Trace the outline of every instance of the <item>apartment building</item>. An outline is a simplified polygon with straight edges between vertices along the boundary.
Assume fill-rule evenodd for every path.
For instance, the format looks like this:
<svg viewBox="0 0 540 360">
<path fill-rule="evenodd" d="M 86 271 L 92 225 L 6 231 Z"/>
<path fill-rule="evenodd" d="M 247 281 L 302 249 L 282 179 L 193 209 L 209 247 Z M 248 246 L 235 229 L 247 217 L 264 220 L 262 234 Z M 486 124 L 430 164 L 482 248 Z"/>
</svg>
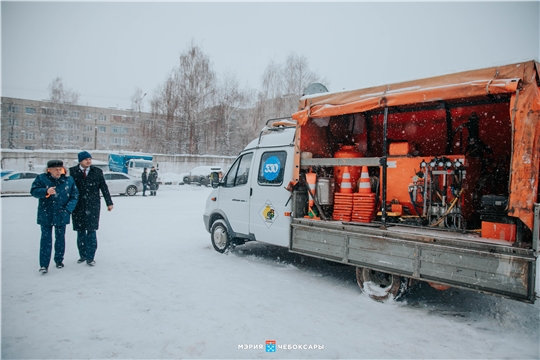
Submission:
<svg viewBox="0 0 540 360">
<path fill-rule="evenodd" d="M 90 106 L 54 103 L 46 100 L 41 101 L 6 97 L 1 97 L 1 148 L 34 150 L 35 149 L 77 149 L 123 151 L 137 151 L 139 146 L 138 141 L 141 135 L 140 129 L 143 123 L 143 118 L 148 119 L 150 114 L 131 110 L 125 110 L 114 108 L 103 108 Z"/>
</svg>

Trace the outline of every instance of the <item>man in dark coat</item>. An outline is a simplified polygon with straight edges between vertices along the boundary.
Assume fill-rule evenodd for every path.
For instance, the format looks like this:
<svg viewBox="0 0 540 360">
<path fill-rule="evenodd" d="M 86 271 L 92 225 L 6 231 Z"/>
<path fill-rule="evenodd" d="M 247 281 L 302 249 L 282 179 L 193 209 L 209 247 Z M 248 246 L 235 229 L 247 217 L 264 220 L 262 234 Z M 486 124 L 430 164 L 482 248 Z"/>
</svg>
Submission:
<svg viewBox="0 0 540 360">
<path fill-rule="evenodd" d="M 88 152 L 83 151 L 78 154 L 79 165 L 69 168 L 70 174 L 73 178 L 79 191 L 79 200 L 75 209 L 72 215 L 73 223 L 73 228 L 77 233 L 77 243 L 80 256 L 78 263 L 86 261 L 88 265 L 95 265 L 94 257 L 97 249 L 97 239 L 96 232 L 99 228 L 100 208 L 100 196 L 99 192 L 101 191 L 109 212 L 113 209 L 113 203 L 101 169 L 91 166 L 92 158 Z"/>
<path fill-rule="evenodd" d="M 142 196 L 146 196 L 145 193 L 147 188 L 148 180 L 147 168 L 144 168 L 143 172 L 141 176 L 142 183 L 143 187 L 143 191 Z"/>
<path fill-rule="evenodd" d="M 158 188 L 157 177 L 158 179 L 158 174 L 154 166 L 152 166 L 151 170 L 148 176 L 148 183 L 150 191 L 150 196 L 156 196 L 156 191 Z"/>
<path fill-rule="evenodd" d="M 58 269 L 65 267 L 63 263 L 65 248 L 65 231 L 66 225 L 70 223 L 70 215 L 74 210 L 76 206 L 79 193 L 74 181 L 71 177 L 66 177 L 62 160 L 50 160 L 47 164 L 47 171 L 39 175 L 33 182 L 30 191 L 31 195 L 39 199 L 37 218 L 37 222 L 41 227 L 40 256 L 40 272 L 43 274 L 47 273 L 51 258 L 52 246 L 52 229 L 55 228 L 55 242 L 54 247 L 55 251 L 54 260 Z"/>
</svg>

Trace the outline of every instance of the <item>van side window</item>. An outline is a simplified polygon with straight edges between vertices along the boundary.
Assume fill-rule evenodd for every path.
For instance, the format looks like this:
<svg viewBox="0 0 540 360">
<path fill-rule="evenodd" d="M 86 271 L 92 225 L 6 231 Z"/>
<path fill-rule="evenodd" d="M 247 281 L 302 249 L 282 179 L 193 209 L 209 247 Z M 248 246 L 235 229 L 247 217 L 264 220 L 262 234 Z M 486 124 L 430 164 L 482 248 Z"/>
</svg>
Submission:
<svg viewBox="0 0 540 360">
<path fill-rule="evenodd" d="M 237 159 L 237 160 L 231 167 L 226 177 L 225 182 L 225 187 L 232 187 L 247 184 L 249 176 L 250 169 L 253 153 L 248 153 Z"/>
<path fill-rule="evenodd" d="M 258 184 L 264 186 L 278 186 L 283 183 L 286 159 L 288 154 L 284 151 L 271 151 L 263 153 L 261 157 L 261 161 L 259 166 L 258 179 Z"/>
</svg>

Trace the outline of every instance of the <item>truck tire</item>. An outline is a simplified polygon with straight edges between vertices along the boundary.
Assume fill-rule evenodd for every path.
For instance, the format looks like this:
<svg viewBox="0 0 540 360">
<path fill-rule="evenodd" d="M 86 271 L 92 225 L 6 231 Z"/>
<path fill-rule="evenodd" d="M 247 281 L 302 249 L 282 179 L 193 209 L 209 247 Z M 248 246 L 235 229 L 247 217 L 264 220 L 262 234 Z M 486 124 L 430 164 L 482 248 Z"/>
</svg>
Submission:
<svg viewBox="0 0 540 360">
<path fill-rule="evenodd" d="M 214 248 L 218 253 L 223 253 L 227 251 L 231 244 L 231 237 L 229 233 L 228 228 L 226 224 L 223 220 L 217 220 L 212 224 L 211 235 L 211 241 Z"/>
<path fill-rule="evenodd" d="M 204 178 L 201 178 L 200 183 L 200 185 L 204 187 L 207 186 L 207 182 L 206 178 L 202 177 Z"/>
<path fill-rule="evenodd" d="M 136 195 L 137 191 L 137 187 L 133 185 L 131 185 L 127 187 L 125 195 L 132 196 Z"/>
<path fill-rule="evenodd" d="M 357 282 L 360 288 L 371 298 L 377 301 L 384 301 L 390 299 L 397 300 L 408 291 L 408 278 L 367 268 L 356 267 L 356 272 Z"/>
<path fill-rule="evenodd" d="M 184 184 L 190 184 L 190 182 L 189 177 L 185 176 L 183 180 Z"/>
</svg>

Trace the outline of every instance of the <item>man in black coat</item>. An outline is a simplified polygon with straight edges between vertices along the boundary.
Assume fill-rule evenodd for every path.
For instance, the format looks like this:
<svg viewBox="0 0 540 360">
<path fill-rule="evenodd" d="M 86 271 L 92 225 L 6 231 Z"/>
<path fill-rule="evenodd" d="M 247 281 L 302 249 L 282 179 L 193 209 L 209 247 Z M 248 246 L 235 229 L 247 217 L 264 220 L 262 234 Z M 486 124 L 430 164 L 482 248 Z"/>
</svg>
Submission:
<svg viewBox="0 0 540 360">
<path fill-rule="evenodd" d="M 143 188 L 143 191 L 142 196 L 146 196 L 145 193 L 147 188 L 148 180 L 147 168 L 144 168 L 141 176 Z"/>
<path fill-rule="evenodd" d="M 148 183 L 150 191 L 150 196 L 156 196 L 156 191 L 158 188 L 157 180 L 158 176 L 158 174 L 154 166 L 152 166 L 151 170 L 148 176 Z"/>
<path fill-rule="evenodd" d="M 79 165 L 69 168 L 70 174 L 72 176 L 79 191 L 79 200 L 75 209 L 72 214 L 73 228 L 77 233 L 77 243 L 80 256 L 78 263 L 86 261 L 88 265 L 95 265 L 94 257 L 97 249 L 97 239 L 96 232 L 99 228 L 100 206 L 100 196 L 99 192 L 101 191 L 109 212 L 113 209 L 113 203 L 101 169 L 91 166 L 92 158 L 88 152 L 83 151 L 78 154 Z"/>
</svg>

